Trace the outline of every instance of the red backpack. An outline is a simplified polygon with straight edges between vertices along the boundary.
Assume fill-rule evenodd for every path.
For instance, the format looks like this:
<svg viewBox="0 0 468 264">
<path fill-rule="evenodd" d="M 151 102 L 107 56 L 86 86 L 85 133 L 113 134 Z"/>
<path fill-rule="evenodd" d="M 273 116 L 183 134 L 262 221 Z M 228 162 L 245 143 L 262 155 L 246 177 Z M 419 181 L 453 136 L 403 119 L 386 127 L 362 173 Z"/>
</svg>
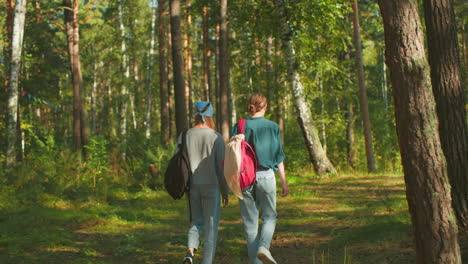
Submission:
<svg viewBox="0 0 468 264">
<path fill-rule="evenodd" d="M 241 189 L 243 190 L 254 183 L 256 179 L 256 170 L 258 166 L 258 163 L 255 152 L 251 145 L 247 141 L 243 140 L 241 142 L 241 159 L 240 168 L 239 173 L 240 171 L 239 181 Z M 240 119 L 238 122 L 238 134 L 244 134 L 244 132 L 246 121 L 245 119 Z"/>
<path fill-rule="evenodd" d="M 238 198 L 243 199 L 242 190 L 255 183 L 256 177 L 256 170 L 258 163 L 254 149 L 245 140 L 244 130 L 246 121 L 244 118 L 238 121 L 238 134 L 231 137 L 226 147 L 224 165 L 224 174 L 227 183 L 231 190 Z"/>
</svg>

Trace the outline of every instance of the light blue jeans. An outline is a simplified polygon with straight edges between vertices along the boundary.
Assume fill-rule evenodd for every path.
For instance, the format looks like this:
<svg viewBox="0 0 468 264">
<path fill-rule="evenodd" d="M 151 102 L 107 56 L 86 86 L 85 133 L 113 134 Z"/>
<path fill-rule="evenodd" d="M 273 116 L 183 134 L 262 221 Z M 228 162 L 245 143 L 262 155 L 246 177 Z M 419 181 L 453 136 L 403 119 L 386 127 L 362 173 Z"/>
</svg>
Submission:
<svg viewBox="0 0 468 264">
<path fill-rule="evenodd" d="M 212 264 L 215 255 L 218 232 L 218 226 L 220 215 L 220 191 L 218 185 L 194 185 L 196 184 L 190 186 L 190 193 L 189 197 L 191 205 L 192 219 L 188 233 L 188 247 L 198 249 L 203 228 L 205 229 L 204 242 L 203 264 Z"/>
<path fill-rule="evenodd" d="M 247 241 L 248 254 L 251 264 L 261 264 L 262 262 L 256 256 L 258 250 L 261 245 L 269 249 L 275 228 L 277 215 L 276 208 L 276 184 L 275 175 L 272 170 L 267 170 L 265 171 L 257 171 L 256 176 L 256 187 L 250 186 L 243 190 L 242 189 L 243 200 L 239 200 L 240 212 L 242 218 Z M 259 232 L 259 215 L 262 220 L 261 230 Z"/>
</svg>

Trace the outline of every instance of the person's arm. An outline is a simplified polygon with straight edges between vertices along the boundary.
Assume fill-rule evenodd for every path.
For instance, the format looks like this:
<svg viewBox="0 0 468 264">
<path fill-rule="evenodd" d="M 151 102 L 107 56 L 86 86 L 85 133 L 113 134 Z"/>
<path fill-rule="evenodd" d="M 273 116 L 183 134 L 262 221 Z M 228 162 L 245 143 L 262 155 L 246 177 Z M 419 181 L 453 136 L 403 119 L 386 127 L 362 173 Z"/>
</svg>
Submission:
<svg viewBox="0 0 468 264">
<path fill-rule="evenodd" d="M 224 175 L 224 170 L 222 164 L 224 160 L 225 152 L 225 145 L 223 140 L 221 136 L 219 136 L 215 143 L 214 151 L 215 151 L 216 174 L 217 176 L 222 198 L 222 203 L 224 207 L 228 205 L 229 200 L 228 199 L 228 193 L 229 189 Z"/>
<path fill-rule="evenodd" d="M 278 166 L 278 170 L 281 182 L 282 188 L 282 192 L 281 196 L 283 197 L 289 194 L 288 186 L 285 173 L 284 164 L 282 161 Z"/>
</svg>

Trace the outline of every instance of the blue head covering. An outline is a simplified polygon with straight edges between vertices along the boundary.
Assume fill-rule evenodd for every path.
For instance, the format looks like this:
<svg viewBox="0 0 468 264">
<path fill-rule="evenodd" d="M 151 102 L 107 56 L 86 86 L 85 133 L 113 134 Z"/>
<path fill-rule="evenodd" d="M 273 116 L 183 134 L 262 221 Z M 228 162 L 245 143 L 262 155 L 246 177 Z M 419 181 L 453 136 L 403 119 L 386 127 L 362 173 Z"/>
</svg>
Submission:
<svg viewBox="0 0 468 264">
<path fill-rule="evenodd" d="M 195 102 L 195 105 L 197 110 L 196 115 L 200 115 L 202 119 L 203 122 L 205 122 L 205 116 L 213 116 L 213 108 L 211 102 L 205 101 L 198 101 L 200 102 Z M 209 106 L 204 112 L 202 112 L 205 107 L 206 107 Z"/>
</svg>

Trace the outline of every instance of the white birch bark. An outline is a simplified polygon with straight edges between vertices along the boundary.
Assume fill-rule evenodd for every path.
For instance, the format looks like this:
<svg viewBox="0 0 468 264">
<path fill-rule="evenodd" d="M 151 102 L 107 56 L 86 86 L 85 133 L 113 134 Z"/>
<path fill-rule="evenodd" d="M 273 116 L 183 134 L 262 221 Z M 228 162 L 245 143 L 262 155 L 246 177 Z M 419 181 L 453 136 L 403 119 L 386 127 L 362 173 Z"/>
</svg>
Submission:
<svg viewBox="0 0 468 264">
<path fill-rule="evenodd" d="M 298 62 L 296 58 L 295 52 L 291 38 L 292 34 L 286 13 L 286 8 L 283 0 L 275 0 L 275 4 L 278 17 L 280 24 L 281 35 L 283 54 L 287 64 L 288 75 L 291 89 L 294 97 L 294 104 L 297 110 L 299 125 L 303 133 L 306 147 L 309 153 L 310 158 L 315 170 L 318 174 L 331 173 L 335 173 L 336 171 L 326 155 L 319 138 L 318 132 L 314 124 L 309 107 L 305 99 L 304 90 L 298 71 Z"/>
<path fill-rule="evenodd" d="M 16 153 L 17 133 L 16 133 L 18 118 L 18 88 L 20 68 L 22 48 L 26 11 L 26 0 L 17 0 L 15 5 L 13 26 L 12 43 L 12 51 L 10 65 L 9 83 L 8 92 L 8 113 L 7 130 L 6 137 L 7 135 L 6 158 L 6 166 L 10 166 L 14 164 L 16 160 Z"/>
<path fill-rule="evenodd" d="M 146 123 L 146 130 L 145 135 L 148 145 L 151 137 L 151 120 L 152 98 L 152 86 L 151 86 L 153 78 L 154 60 L 155 38 L 155 32 L 156 12 L 157 14 L 156 6 L 154 3 L 155 1 L 153 0 L 151 5 L 152 9 L 151 30 L 151 36 L 149 56 L 149 64 L 147 81 L 146 90 L 147 91 L 146 100 L 147 104 L 146 109 L 146 117 L 145 115 Z"/>
<path fill-rule="evenodd" d="M 127 87 L 130 75 L 130 70 L 128 58 L 125 37 L 126 39 L 125 33 L 125 29 L 123 21 L 122 1 L 119 0 L 118 11 L 119 9 L 119 19 L 121 34 L 122 42 L 121 46 L 122 58 L 122 65 L 124 72 L 124 78 L 121 93 L 122 102 L 121 111 L 121 116 L 120 133 L 122 137 L 122 143 L 121 147 L 122 157 L 124 159 L 126 158 L 127 138 L 127 124 L 128 106 L 129 96 Z"/>
</svg>

